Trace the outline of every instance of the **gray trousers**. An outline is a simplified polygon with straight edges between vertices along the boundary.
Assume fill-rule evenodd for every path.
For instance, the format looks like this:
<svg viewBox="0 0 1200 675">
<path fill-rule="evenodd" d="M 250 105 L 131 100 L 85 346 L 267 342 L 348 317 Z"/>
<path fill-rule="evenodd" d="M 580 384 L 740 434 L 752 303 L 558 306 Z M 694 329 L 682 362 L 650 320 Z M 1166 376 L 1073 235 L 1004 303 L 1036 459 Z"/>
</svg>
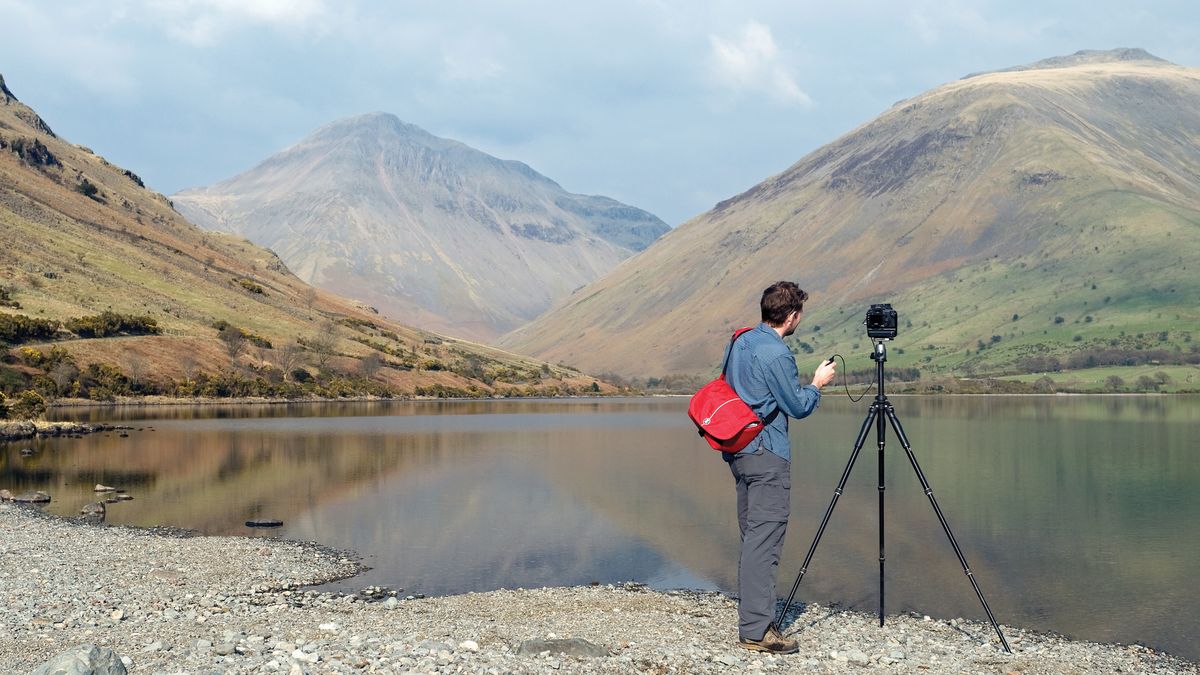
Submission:
<svg viewBox="0 0 1200 675">
<path fill-rule="evenodd" d="M 760 640 L 773 620 L 776 602 L 776 574 L 790 511 L 790 462 L 756 444 L 752 445 L 745 450 L 732 456 L 729 465 L 736 484 L 738 519 L 741 537 L 741 549 L 738 568 L 739 634 L 741 638 Z"/>
</svg>

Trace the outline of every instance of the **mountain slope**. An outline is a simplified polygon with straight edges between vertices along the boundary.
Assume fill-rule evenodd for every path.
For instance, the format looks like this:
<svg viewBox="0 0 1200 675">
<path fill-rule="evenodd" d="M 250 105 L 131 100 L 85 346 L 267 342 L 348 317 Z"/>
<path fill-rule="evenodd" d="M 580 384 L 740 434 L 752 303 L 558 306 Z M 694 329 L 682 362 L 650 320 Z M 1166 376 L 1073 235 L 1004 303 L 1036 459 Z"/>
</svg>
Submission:
<svg viewBox="0 0 1200 675">
<path fill-rule="evenodd" d="M 8 339 L 47 353 L 55 346 L 69 353 L 80 370 L 93 363 L 118 367 L 131 379 L 164 382 L 168 380 L 196 382 L 196 374 L 236 373 L 244 382 L 292 373 L 283 352 L 288 344 L 298 340 L 311 368 L 323 379 L 363 371 L 369 356 L 375 360 L 368 379 L 397 393 L 532 393 L 592 386 L 593 378 L 487 347 L 444 338 L 381 318 L 368 306 L 313 289 L 293 275 L 273 253 L 230 235 L 202 231 L 175 212 L 166 197 L 146 189 L 134 172 L 115 167 L 86 148 L 59 139 L 34 111 L 17 100 L 0 76 L 0 328 L 38 320 L 63 322 L 109 312 L 152 319 L 158 334 L 81 338 L 64 332 L 32 340 Z M 0 391 L 12 392 L 30 383 L 44 390 L 56 388 L 44 376 L 50 367 L 16 349 L 6 349 L 8 366 L 0 365 Z M 229 345 L 218 338 L 218 328 L 226 323 L 257 339 L 259 346 L 230 355 Z M 77 373 L 74 382 L 93 386 L 103 372 L 90 379 Z M 68 381 L 55 394 L 67 395 Z"/>
<path fill-rule="evenodd" d="M 756 323 L 759 291 L 777 279 L 794 279 L 813 296 L 792 346 L 814 364 L 820 355 L 869 352 L 861 320 L 871 302 L 891 302 L 901 314 L 901 334 L 890 361 L 934 373 L 997 373 L 1036 369 L 1038 356 L 1065 365 L 1084 354 L 1165 351 L 1165 356 L 1195 354 L 1191 336 L 1200 331 L 1197 270 L 1200 265 L 1200 71 L 1172 65 L 1137 50 L 1081 53 L 1017 70 L 975 75 L 903 101 L 870 122 L 810 154 L 786 170 L 675 229 L 610 275 L 576 292 L 540 320 L 505 337 L 500 344 L 556 361 L 629 375 L 712 372 L 732 326 Z"/>
<path fill-rule="evenodd" d="M 459 335 L 488 339 L 533 319 L 559 297 L 596 278 L 667 231 L 667 226 L 651 214 L 606 198 L 571 194 L 520 162 L 499 160 L 455 141 L 439 138 L 388 114 L 376 113 L 334 122 L 246 172 L 211 187 L 184 191 L 172 197 L 182 214 L 204 228 L 236 233 L 277 252 L 298 275 L 315 285 L 365 301 L 406 322 Z"/>
</svg>

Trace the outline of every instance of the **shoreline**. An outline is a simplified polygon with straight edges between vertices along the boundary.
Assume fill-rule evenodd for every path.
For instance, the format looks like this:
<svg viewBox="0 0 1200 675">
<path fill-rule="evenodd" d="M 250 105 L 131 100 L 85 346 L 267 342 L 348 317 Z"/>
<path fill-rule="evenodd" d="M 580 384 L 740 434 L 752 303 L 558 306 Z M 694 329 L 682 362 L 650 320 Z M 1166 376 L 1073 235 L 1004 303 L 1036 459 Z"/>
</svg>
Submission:
<svg viewBox="0 0 1200 675">
<path fill-rule="evenodd" d="M 93 525 L 0 503 L 0 586 L 5 590 L 6 610 L 0 613 L 0 662 L 6 672 L 28 672 L 64 650 L 87 643 L 109 648 L 129 661 L 130 672 L 186 671 L 247 673 L 458 672 L 726 673 L 730 672 L 839 673 L 862 667 L 898 673 L 1046 673 L 1079 672 L 1199 673 L 1198 665 L 1145 647 L 1095 644 L 1003 626 L 1014 654 L 1003 653 L 989 623 L 955 619 L 948 621 L 908 614 L 892 615 L 881 629 L 874 615 L 809 604 L 785 630 L 802 645 L 799 654 L 775 657 L 736 648 L 736 604 L 730 597 L 714 592 L 650 590 L 639 584 L 505 590 L 421 599 L 401 594 L 381 602 L 311 590 L 310 585 L 353 576 L 363 567 L 354 554 L 313 544 L 273 538 L 208 537 L 170 528 L 152 529 Z M 576 656 L 550 653 L 543 641 L 568 640 L 597 649 L 606 656 Z"/>
<path fill-rule="evenodd" d="M 389 398 L 372 396 L 336 398 L 309 397 L 292 399 L 247 397 L 215 398 L 182 398 L 160 397 L 124 398 L 112 401 L 95 401 L 87 399 L 60 399 L 47 404 L 47 410 L 81 408 L 118 408 L 226 405 L 265 405 L 331 403 L 386 402 L 445 402 L 510 401 L 620 399 L 691 398 L 691 393 L 651 393 L 635 394 L 624 394 L 598 395 L 503 397 L 490 396 L 449 398 L 441 397 L 419 396 L 393 397 Z M 1117 397 L 1197 396 L 1199 392 L 1120 392 L 984 393 L 909 392 L 903 393 L 889 392 L 888 397 Z"/>
</svg>

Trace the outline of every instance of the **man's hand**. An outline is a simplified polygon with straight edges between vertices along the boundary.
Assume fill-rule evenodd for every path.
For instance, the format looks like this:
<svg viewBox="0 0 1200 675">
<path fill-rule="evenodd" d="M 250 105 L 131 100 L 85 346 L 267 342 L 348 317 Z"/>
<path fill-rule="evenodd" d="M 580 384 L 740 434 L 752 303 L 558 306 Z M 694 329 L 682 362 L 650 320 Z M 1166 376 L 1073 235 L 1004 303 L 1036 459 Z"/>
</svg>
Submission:
<svg viewBox="0 0 1200 675">
<path fill-rule="evenodd" d="M 815 372 L 811 384 L 819 389 L 833 380 L 836 374 L 836 366 L 832 359 L 822 362 Z"/>
</svg>

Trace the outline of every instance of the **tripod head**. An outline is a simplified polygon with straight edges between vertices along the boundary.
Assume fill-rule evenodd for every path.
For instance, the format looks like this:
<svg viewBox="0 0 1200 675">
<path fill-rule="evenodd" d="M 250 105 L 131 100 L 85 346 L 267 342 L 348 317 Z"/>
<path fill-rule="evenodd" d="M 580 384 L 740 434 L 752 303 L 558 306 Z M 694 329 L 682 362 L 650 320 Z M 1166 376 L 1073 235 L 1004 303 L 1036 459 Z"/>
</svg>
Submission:
<svg viewBox="0 0 1200 675">
<path fill-rule="evenodd" d="M 886 361 L 886 354 L 885 339 L 873 339 L 873 350 L 870 356 L 871 359 L 881 363 Z"/>
</svg>

